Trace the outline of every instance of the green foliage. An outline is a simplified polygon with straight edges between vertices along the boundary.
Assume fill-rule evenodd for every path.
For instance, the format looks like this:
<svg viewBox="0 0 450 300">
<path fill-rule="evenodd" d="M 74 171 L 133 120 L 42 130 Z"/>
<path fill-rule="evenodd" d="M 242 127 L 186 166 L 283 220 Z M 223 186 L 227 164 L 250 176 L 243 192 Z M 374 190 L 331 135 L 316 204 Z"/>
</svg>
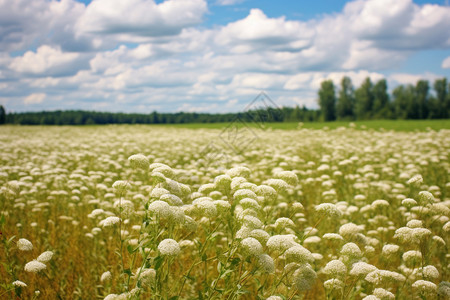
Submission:
<svg viewBox="0 0 450 300">
<path fill-rule="evenodd" d="M 324 121 L 332 121 L 336 119 L 336 103 L 335 88 L 332 80 L 327 80 L 322 82 L 321 87 L 318 93 L 319 95 L 319 105 L 322 113 L 322 117 Z"/>
</svg>

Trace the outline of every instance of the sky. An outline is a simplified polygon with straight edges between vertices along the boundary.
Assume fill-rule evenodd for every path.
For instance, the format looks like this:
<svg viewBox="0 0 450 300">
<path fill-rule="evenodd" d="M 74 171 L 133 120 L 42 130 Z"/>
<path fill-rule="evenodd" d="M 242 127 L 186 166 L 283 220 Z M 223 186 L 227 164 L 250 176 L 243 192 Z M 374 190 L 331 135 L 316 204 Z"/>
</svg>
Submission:
<svg viewBox="0 0 450 300">
<path fill-rule="evenodd" d="M 323 80 L 331 79 L 338 86 L 343 76 L 349 76 L 356 89 L 367 76 L 374 82 L 386 78 L 390 90 L 401 84 L 414 84 L 420 79 L 433 80 L 444 77 L 450 78 L 450 1 L 400 0 L 322 0 L 318 1 L 252 0 L 0 0 L 0 103 L 9 112 L 76 109 L 118 112 L 231 112 L 242 111 L 263 90 L 277 106 L 296 106 L 317 107 L 317 92 Z"/>
</svg>

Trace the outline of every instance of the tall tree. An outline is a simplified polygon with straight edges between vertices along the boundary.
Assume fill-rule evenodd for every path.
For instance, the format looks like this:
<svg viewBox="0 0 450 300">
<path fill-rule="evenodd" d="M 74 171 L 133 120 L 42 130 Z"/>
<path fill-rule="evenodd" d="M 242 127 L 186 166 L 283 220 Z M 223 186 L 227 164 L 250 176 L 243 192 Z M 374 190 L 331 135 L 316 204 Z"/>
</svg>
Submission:
<svg viewBox="0 0 450 300">
<path fill-rule="evenodd" d="M 6 113 L 4 108 L 1 104 L 0 107 L 0 124 L 5 124 L 6 120 Z"/>
<path fill-rule="evenodd" d="M 445 118 L 449 117 L 449 109 L 447 101 L 448 90 L 447 89 L 447 80 L 445 77 L 441 79 L 436 79 L 434 83 L 434 89 L 436 93 L 437 102 L 439 110 L 439 118 Z"/>
<path fill-rule="evenodd" d="M 321 83 L 321 87 L 318 93 L 319 95 L 319 104 L 324 121 L 332 121 L 336 119 L 336 114 L 335 109 L 336 103 L 335 88 L 332 80 L 326 80 Z"/>
<path fill-rule="evenodd" d="M 353 86 L 350 77 L 344 76 L 341 81 L 341 88 L 339 92 L 338 100 L 336 106 L 336 115 L 338 120 L 349 120 L 354 119 L 354 102 L 355 102 Z"/>
<path fill-rule="evenodd" d="M 358 119 L 367 119 L 371 118 L 371 112 L 373 105 L 373 98 L 372 85 L 371 81 L 369 77 L 367 77 L 360 87 L 355 91 L 355 114 Z"/>
<path fill-rule="evenodd" d="M 415 90 L 417 105 L 417 118 L 420 119 L 426 119 L 428 116 L 428 102 L 429 82 L 425 80 L 420 80 L 416 83 Z"/>
<path fill-rule="evenodd" d="M 407 119 L 414 114 L 413 103 L 415 96 L 415 88 L 411 85 L 404 86 L 400 85 L 394 89 L 393 93 L 394 101 L 393 106 L 394 104 L 395 115 L 397 119 Z"/>
<path fill-rule="evenodd" d="M 390 111 L 389 106 L 389 96 L 387 90 L 387 83 L 385 79 L 381 79 L 374 85 L 373 90 L 373 102 L 372 113 L 374 118 L 377 119 L 382 119 L 389 118 Z"/>
</svg>

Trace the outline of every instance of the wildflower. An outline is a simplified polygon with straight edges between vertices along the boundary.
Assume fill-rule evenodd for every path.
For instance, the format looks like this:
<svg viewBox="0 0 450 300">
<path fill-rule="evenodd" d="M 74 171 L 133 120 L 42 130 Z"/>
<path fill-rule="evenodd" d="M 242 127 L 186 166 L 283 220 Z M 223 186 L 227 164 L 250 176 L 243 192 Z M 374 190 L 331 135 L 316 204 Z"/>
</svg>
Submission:
<svg viewBox="0 0 450 300">
<path fill-rule="evenodd" d="M 281 179 L 291 186 L 296 186 L 298 183 L 298 178 L 296 174 L 294 172 L 290 171 L 280 171 L 282 172 L 278 172 L 275 176 L 280 179 Z"/>
<path fill-rule="evenodd" d="M 181 250 L 179 245 L 175 240 L 171 239 L 166 239 L 162 241 L 161 241 L 158 246 L 158 249 L 162 256 L 163 255 L 172 256 L 176 256 L 180 254 Z"/>
<path fill-rule="evenodd" d="M 148 210 L 154 214 L 161 219 L 167 219 L 170 217 L 171 213 L 170 206 L 167 202 L 159 200 L 157 200 L 153 202 L 148 206 Z"/>
<path fill-rule="evenodd" d="M 282 253 L 288 249 L 298 244 L 295 241 L 295 236 L 291 235 L 273 235 L 275 236 L 270 237 L 266 245 L 269 249 L 271 251 L 277 251 Z"/>
<path fill-rule="evenodd" d="M 413 219 L 414 220 L 410 220 L 406 225 L 407 227 L 412 228 L 422 228 L 423 226 L 423 222 L 421 220 L 417 220 Z"/>
<path fill-rule="evenodd" d="M 32 244 L 29 240 L 22 238 L 18 240 L 17 245 L 18 249 L 22 251 L 31 251 L 33 249 L 33 245 Z"/>
<path fill-rule="evenodd" d="M 293 277 L 293 282 L 295 286 L 299 291 L 303 291 L 311 289 L 316 281 L 317 275 L 316 273 L 309 264 L 303 264 L 294 272 Z"/>
<path fill-rule="evenodd" d="M 215 176 L 214 182 L 215 186 L 220 190 L 226 190 L 230 189 L 230 185 L 232 180 L 230 176 L 228 175 L 220 175 L 216 177 Z"/>
<path fill-rule="evenodd" d="M 266 201 L 271 201 L 276 199 L 277 197 L 277 191 L 272 187 L 268 185 L 261 185 L 257 187 L 256 192 L 258 195 L 263 196 Z"/>
<path fill-rule="evenodd" d="M 127 181 L 119 180 L 117 182 L 116 180 L 112 186 L 118 193 L 122 193 L 131 187 L 131 186 Z"/>
<path fill-rule="evenodd" d="M 246 198 L 257 199 L 257 195 L 251 190 L 247 189 L 238 189 L 233 195 L 234 199 L 238 200 L 238 201 L 243 199 Z"/>
<path fill-rule="evenodd" d="M 341 280 L 334 278 L 332 279 L 330 279 L 324 282 L 324 285 L 325 289 L 332 291 L 333 290 L 341 290 L 344 288 L 344 284 Z"/>
<path fill-rule="evenodd" d="M 155 282 L 156 276 L 156 272 L 154 269 L 150 268 L 146 269 L 143 269 L 141 272 L 140 277 L 141 283 L 145 286 L 152 286 Z"/>
<path fill-rule="evenodd" d="M 393 255 L 398 252 L 400 247 L 397 245 L 391 244 L 387 244 L 383 246 L 382 250 L 382 254 L 388 257 L 392 255 Z"/>
<path fill-rule="evenodd" d="M 310 263 L 314 262 L 314 258 L 309 250 L 300 245 L 296 245 L 292 247 L 291 247 L 287 250 L 286 250 L 284 254 L 288 263 L 291 262 L 295 262 L 300 264 L 305 263 Z"/>
<path fill-rule="evenodd" d="M 27 287 L 27 284 L 19 280 L 15 280 L 17 281 L 12 282 L 12 286 L 13 285 L 16 287 Z"/>
<path fill-rule="evenodd" d="M 169 194 L 165 194 L 160 197 L 160 200 L 164 201 L 170 204 L 171 205 L 177 206 L 181 206 L 183 205 L 183 201 L 177 196 L 172 194 L 167 193 Z"/>
<path fill-rule="evenodd" d="M 420 261 L 421 261 L 422 257 L 422 253 L 419 251 L 413 250 L 411 250 L 404 253 L 403 252 L 402 258 L 404 262 L 410 265 L 414 265 Z"/>
<path fill-rule="evenodd" d="M 379 298 L 385 300 L 393 300 L 395 299 L 395 295 L 392 293 L 382 288 L 376 288 L 375 290 L 374 288 L 373 295 L 374 295 Z"/>
<path fill-rule="evenodd" d="M 424 295 L 429 295 L 436 294 L 437 290 L 437 285 L 432 282 L 424 280 L 418 280 L 412 284 L 413 289 L 417 290 L 419 292 Z"/>
<path fill-rule="evenodd" d="M 276 190 L 277 192 L 281 192 L 286 191 L 289 187 L 289 186 L 284 180 L 280 179 L 270 179 L 266 181 L 266 184 L 270 186 Z"/>
<path fill-rule="evenodd" d="M 128 159 L 130 163 L 132 168 L 140 168 L 144 170 L 146 170 L 148 169 L 150 164 L 148 159 L 145 155 L 141 154 L 137 154 L 130 156 Z"/>
<path fill-rule="evenodd" d="M 100 278 L 101 283 L 102 282 L 111 280 L 112 276 L 110 271 L 107 271 L 103 273 L 102 274 Z"/>
<path fill-rule="evenodd" d="M 258 265 L 264 273 L 274 273 L 275 271 L 275 265 L 273 259 L 269 255 L 265 254 L 261 254 L 257 257 L 258 261 Z"/>
<path fill-rule="evenodd" d="M 339 229 L 339 234 L 344 237 L 350 237 L 359 233 L 364 229 L 363 226 L 360 226 L 353 223 L 349 223 L 342 225 Z"/>
<path fill-rule="evenodd" d="M 346 243 L 342 248 L 340 252 L 342 255 L 353 258 L 358 258 L 362 256 L 362 253 L 359 247 L 354 243 Z"/>
<path fill-rule="evenodd" d="M 280 229 L 289 228 L 294 228 L 295 226 L 294 222 L 291 219 L 284 217 L 280 218 L 278 218 L 275 223 L 275 228 Z"/>
<path fill-rule="evenodd" d="M 258 240 L 261 244 L 265 245 L 269 239 L 270 237 L 270 235 L 265 231 L 261 229 L 253 229 L 255 230 L 251 230 L 251 233 L 250 231 L 249 236 L 254 238 Z"/>
<path fill-rule="evenodd" d="M 423 179 L 421 175 L 419 174 L 417 175 L 416 175 L 411 178 L 407 181 L 407 184 L 410 184 L 415 186 L 419 186 L 423 183 Z"/>
<path fill-rule="evenodd" d="M 256 239 L 251 237 L 247 237 L 241 241 L 241 247 L 244 254 L 248 256 L 256 256 L 262 254 L 263 250 L 263 248 L 260 242 Z"/>
<path fill-rule="evenodd" d="M 343 237 L 339 234 L 333 233 L 327 233 L 322 236 L 322 239 L 332 240 L 343 241 Z"/>
<path fill-rule="evenodd" d="M 344 263 L 339 260 L 333 260 L 329 262 L 328 262 L 326 266 L 324 267 L 323 272 L 326 274 L 332 275 L 334 277 L 340 276 L 344 276 L 347 272 L 347 269 Z"/>
<path fill-rule="evenodd" d="M 370 264 L 363 262 L 358 262 L 353 264 L 349 274 L 353 276 L 365 276 L 371 272 L 372 272 L 378 269 L 374 266 Z"/>
<path fill-rule="evenodd" d="M 336 218 L 341 216 L 343 214 L 342 213 L 334 204 L 330 203 L 321 203 L 315 207 L 315 210 L 319 213 L 329 218 Z"/>
<path fill-rule="evenodd" d="M 389 271 L 385 270 L 375 270 L 369 273 L 368 273 L 365 279 L 367 281 L 374 284 L 379 285 L 386 282 L 403 282 L 406 280 L 405 276 L 396 272 Z"/>
<path fill-rule="evenodd" d="M 268 300 L 282 300 L 284 299 L 279 296 L 271 296 L 265 299 Z"/>
<path fill-rule="evenodd" d="M 439 278 L 439 272 L 436 267 L 432 265 L 428 265 L 420 269 L 420 270 L 424 277 L 428 279 L 435 280 Z"/>
<path fill-rule="evenodd" d="M 408 207 L 412 207 L 416 205 L 417 205 L 417 201 L 411 198 L 407 198 L 402 200 L 402 205 Z"/>
<path fill-rule="evenodd" d="M 46 251 L 44 252 L 38 256 L 37 261 L 44 263 L 49 262 L 51 259 L 53 255 L 53 252 L 51 251 Z"/>
<path fill-rule="evenodd" d="M 99 225 L 105 227 L 111 226 L 116 224 L 120 222 L 120 218 L 115 216 L 110 216 L 105 219 L 101 221 L 100 221 Z"/>
<path fill-rule="evenodd" d="M 438 290 L 438 295 L 443 296 L 444 296 L 444 299 L 449 298 L 450 298 L 450 282 L 445 281 L 441 281 L 443 282 L 439 283 Z"/>
<path fill-rule="evenodd" d="M 34 261 L 29 262 L 25 265 L 24 270 L 28 272 L 37 273 L 45 269 L 46 269 L 46 265 L 43 263 L 36 260 L 32 260 Z"/>
<path fill-rule="evenodd" d="M 382 300 L 374 295 L 369 295 L 361 299 L 364 300 Z"/>
<path fill-rule="evenodd" d="M 235 177 L 241 177 L 248 178 L 250 175 L 250 169 L 249 169 L 246 167 L 242 166 L 238 166 L 228 170 L 226 173 L 228 175 L 232 178 Z"/>
<path fill-rule="evenodd" d="M 419 202 L 424 205 L 425 204 L 431 203 L 434 202 L 434 197 L 430 192 L 426 191 L 421 191 L 418 196 Z"/>
</svg>

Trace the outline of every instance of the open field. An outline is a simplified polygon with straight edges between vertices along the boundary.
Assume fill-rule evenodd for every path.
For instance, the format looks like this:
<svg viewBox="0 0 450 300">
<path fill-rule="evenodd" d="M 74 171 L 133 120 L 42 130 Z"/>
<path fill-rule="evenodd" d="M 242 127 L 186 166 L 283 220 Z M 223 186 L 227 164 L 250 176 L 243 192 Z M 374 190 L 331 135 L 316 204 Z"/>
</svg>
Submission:
<svg viewBox="0 0 450 300">
<path fill-rule="evenodd" d="M 241 127 L 228 127 L 217 124 L 204 124 L 164 126 L 116 126 L 48 127 L 0 126 L 0 299 L 221 299 L 448 299 L 450 295 L 450 258 L 448 246 L 450 242 L 450 125 L 448 121 L 378 121 L 357 123 L 353 129 L 348 123 L 305 123 L 299 130 L 298 124 L 270 124 L 271 130 Z M 310 129 L 325 124 L 329 129 Z"/>
</svg>

